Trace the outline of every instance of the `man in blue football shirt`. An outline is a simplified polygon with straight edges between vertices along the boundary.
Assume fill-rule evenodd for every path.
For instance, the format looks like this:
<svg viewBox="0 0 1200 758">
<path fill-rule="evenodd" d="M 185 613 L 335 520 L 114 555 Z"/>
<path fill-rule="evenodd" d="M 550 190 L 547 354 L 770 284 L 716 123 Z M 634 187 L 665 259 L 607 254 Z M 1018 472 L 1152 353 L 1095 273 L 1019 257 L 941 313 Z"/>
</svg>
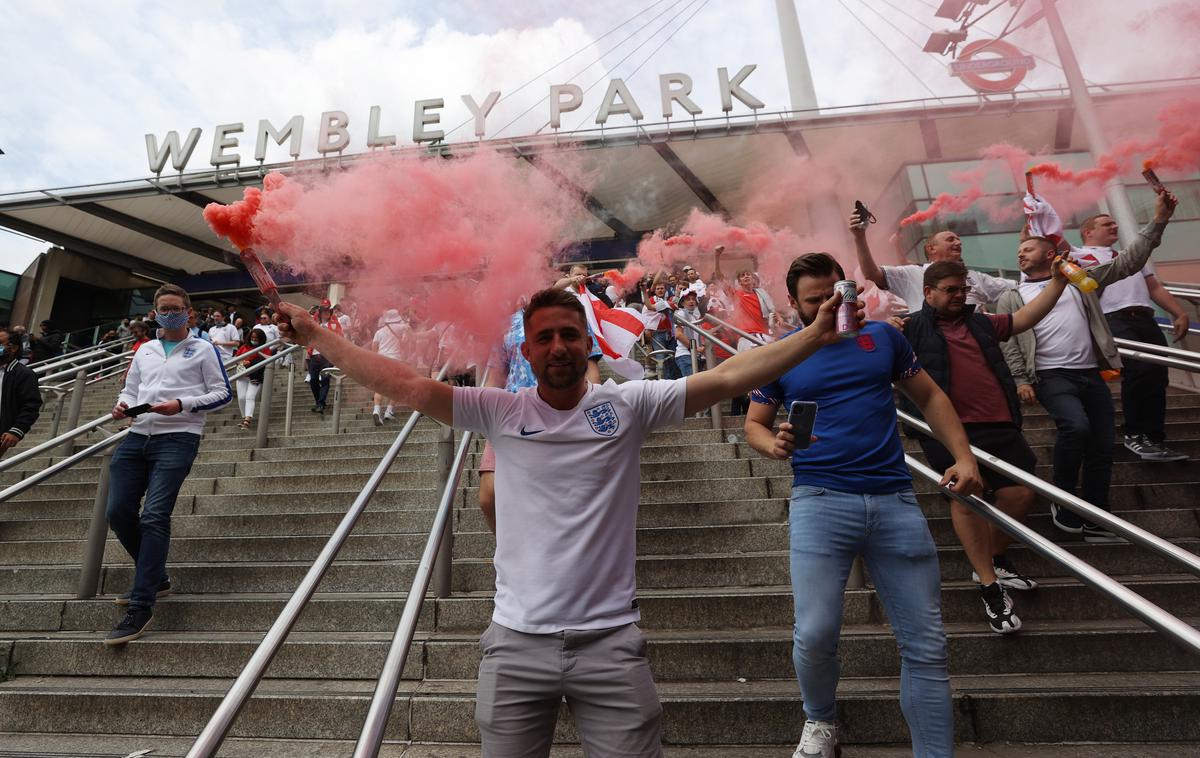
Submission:
<svg viewBox="0 0 1200 758">
<path fill-rule="evenodd" d="M 953 752 L 953 719 L 945 637 L 940 610 L 940 575 L 936 548 L 914 493 L 897 430 L 892 383 L 914 401 L 955 460 L 941 480 L 961 495 L 981 492 L 980 474 L 963 428 L 947 396 L 922 369 L 905 337 L 891 325 L 867 321 L 856 337 L 828 345 L 751 395 L 752 403 L 744 426 L 748 443 L 765 457 L 793 460 L 794 479 L 790 505 L 791 573 L 795 604 L 793 657 L 807 718 L 797 756 L 831 758 L 837 754 L 836 694 L 839 672 L 837 653 L 844 589 L 855 556 L 862 555 L 902 651 L 901 706 L 911 732 L 914 756 L 951 756 Z M 805 326 L 812 323 L 821 304 L 833 294 L 835 282 L 845 278 L 842 268 L 828 253 L 809 253 L 794 260 L 787 275 L 788 293 Z M 796 451 L 789 423 L 774 424 L 778 411 L 797 399 L 818 403 L 812 444 Z"/>
</svg>

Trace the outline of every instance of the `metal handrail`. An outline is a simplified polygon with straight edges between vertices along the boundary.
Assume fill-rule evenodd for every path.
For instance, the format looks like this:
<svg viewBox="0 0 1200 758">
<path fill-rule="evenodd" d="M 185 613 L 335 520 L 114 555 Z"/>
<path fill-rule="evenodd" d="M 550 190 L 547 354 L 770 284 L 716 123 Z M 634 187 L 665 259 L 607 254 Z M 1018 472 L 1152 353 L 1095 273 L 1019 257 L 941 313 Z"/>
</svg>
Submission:
<svg viewBox="0 0 1200 758">
<path fill-rule="evenodd" d="M 1170 637 L 1194 653 L 1200 654 L 1200 632 L 1162 608 L 1146 599 L 1085 561 L 1074 555 L 977 496 L 965 497 L 939 485 L 942 475 L 906 454 L 905 463 L 916 473 L 937 485 L 943 494 L 962 503 L 984 518 L 995 524 L 1038 554 L 1063 567 L 1083 583 L 1107 597 L 1156 630 Z"/>
<path fill-rule="evenodd" d="M 136 351 L 126 351 L 122 353 L 115 354 L 102 351 L 108 354 L 102 358 L 84 364 L 72 366 L 66 369 L 40 377 L 39 378 L 39 384 L 66 377 L 73 377 L 77 375 L 79 371 L 87 371 L 113 362 L 130 358 Z"/>
<path fill-rule="evenodd" d="M 1176 357 L 1193 363 L 1200 364 L 1200 352 L 1150 343 L 1147 343 L 1114 337 L 1114 341 L 1117 346 L 1137 351 L 1143 351 L 1157 353 L 1167 356 Z"/>
<path fill-rule="evenodd" d="M 1200 556 L 1185 550 L 1149 532 L 1043 480 L 977 447 L 971 445 L 971 451 L 980 462 L 992 469 L 1077 514 L 1088 521 L 1099 525 L 1181 566 L 1195 575 L 1200 576 Z M 932 436 L 933 431 L 928 424 L 904 411 L 897 409 L 897 416 L 903 423 Z"/>
<path fill-rule="evenodd" d="M 0 491 L 0 503 L 6 502 L 14 496 L 47 479 L 52 477 L 124 438 L 130 431 L 132 427 L 128 427 L 58 462 Z M 102 417 L 61 435 L 50 442 L 59 444 L 78 435 L 83 427 L 89 427 L 85 431 L 101 426 L 106 419 Z M 264 367 L 264 363 L 276 361 L 282 357 L 286 351 L 282 351 L 265 359 L 264 362 L 250 368 L 246 368 L 227 378 L 234 381 Z M 112 420 L 110 414 L 107 420 Z M 26 455 L 35 449 L 31 449 Z"/>
<path fill-rule="evenodd" d="M 331 565 L 422 415 L 419 411 L 413 411 L 408 420 L 378 464 L 277 618 L 229 689 L 214 713 L 187 753 L 186 758 L 210 758 L 218 750 L 233 722 L 258 684 Z M 445 365 L 436 377 L 439 382 L 447 375 L 449 366 Z"/>
<path fill-rule="evenodd" d="M 710 332 L 705 331 L 698 323 L 688 320 L 677 314 L 673 314 L 673 319 L 676 323 L 692 331 L 705 340 L 709 341 L 734 355 L 738 352 L 736 347 L 731 346 Z M 759 342 L 760 345 L 765 343 Z"/>
<path fill-rule="evenodd" d="M 421 557 L 412 581 L 402 614 L 390 646 L 353 754 L 353 758 L 375 758 L 381 746 L 399 683 L 414 637 L 419 616 L 452 516 L 454 501 L 467 455 L 475 434 L 468 430 L 463 436 L 445 479 L 445 486 Z M 479 383 L 485 387 L 488 371 L 484 371 Z M 452 556 L 443 555 L 448 561 Z"/>
<path fill-rule="evenodd" d="M 1200 289 L 1193 289 L 1187 286 L 1183 286 L 1166 284 L 1165 287 L 1170 294 L 1177 297 L 1182 297 L 1186 299 L 1200 301 Z"/>
<path fill-rule="evenodd" d="M 82 358 L 97 352 L 110 352 L 106 348 L 130 342 L 134 339 L 130 336 L 97 345 L 80 348 L 74 351 L 27 364 L 36 373 L 44 371 L 60 364 L 66 365 L 76 362 Z"/>
<path fill-rule="evenodd" d="M 1170 367 L 1200 374 L 1200 362 L 1192 362 L 1148 352 L 1123 348 L 1118 348 L 1118 352 L 1121 357 Z"/>
<path fill-rule="evenodd" d="M 706 320 L 717 325 L 725 328 L 749 340 L 758 342 L 760 346 L 765 343 L 762 341 L 760 336 L 747 332 L 717 317 L 710 313 L 707 313 L 702 317 Z"/>
</svg>

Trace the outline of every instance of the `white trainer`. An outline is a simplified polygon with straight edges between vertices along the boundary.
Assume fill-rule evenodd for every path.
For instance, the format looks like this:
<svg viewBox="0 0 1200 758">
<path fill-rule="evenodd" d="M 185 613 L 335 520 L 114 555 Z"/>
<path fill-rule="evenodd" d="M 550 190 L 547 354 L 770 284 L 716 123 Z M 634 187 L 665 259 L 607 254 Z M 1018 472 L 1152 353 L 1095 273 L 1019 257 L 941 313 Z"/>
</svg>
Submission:
<svg viewBox="0 0 1200 758">
<path fill-rule="evenodd" d="M 791 758 L 840 758 L 842 751 L 837 739 L 837 726 L 835 722 L 827 722 L 806 720 L 801 740 Z"/>
</svg>

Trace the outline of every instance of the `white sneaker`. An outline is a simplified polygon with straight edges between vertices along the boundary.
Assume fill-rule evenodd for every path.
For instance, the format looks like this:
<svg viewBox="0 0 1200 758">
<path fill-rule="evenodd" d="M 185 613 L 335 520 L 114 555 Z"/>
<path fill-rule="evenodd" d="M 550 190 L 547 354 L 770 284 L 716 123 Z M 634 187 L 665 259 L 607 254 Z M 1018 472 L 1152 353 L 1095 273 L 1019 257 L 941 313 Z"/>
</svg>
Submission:
<svg viewBox="0 0 1200 758">
<path fill-rule="evenodd" d="M 793 754 L 792 758 L 841 758 L 841 748 L 837 740 L 837 727 L 835 722 L 827 722 L 806 720 L 801 740 Z"/>
</svg>

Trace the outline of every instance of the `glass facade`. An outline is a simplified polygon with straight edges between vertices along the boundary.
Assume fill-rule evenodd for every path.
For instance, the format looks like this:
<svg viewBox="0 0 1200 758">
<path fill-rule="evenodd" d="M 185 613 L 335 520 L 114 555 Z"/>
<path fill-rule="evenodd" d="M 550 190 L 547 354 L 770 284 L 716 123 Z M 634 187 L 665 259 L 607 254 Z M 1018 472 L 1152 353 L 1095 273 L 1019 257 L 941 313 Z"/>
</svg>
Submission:
<svg viewBox="0 0 1200 758">
<path fill-rule="evenodd" d="M 970 267 L 988 271 L 1016 271 L 1016 251 L 1024 219 L 1020 209 L 1025 188 L 1023 175 L 1014 175 L 1002 162 L 971 160 L 909 164 L 902 167 L 877 202 L 880 207 L 903 207 L 902 214 L 891 222 L 894 229 L 901 218 L 928 208 L 939 193 L 960 193 L 972 177 L 979 177 L 984 194 L 968 211 L 904 228 L 901 232 L 902 249 L 909 261 L 924 262 L 923 241 L 927 235 L 946 229 L 954 231 L 963 238 L 963 257 Z M 1170 189 L 1179 197 L 1180 203 L 1173 218 L 1169 237 L 1155 256 L 1156 262 L 1200 261 L 1200 174 L 1185 180 L 1168 182 Z M 1147 223 L 1153 215 L 1154 193 L 1139 174 L 1127 177 L 1128 192 L 1139 224 Z M 1102 205 L 1077 211 L 1063 218 L 1068 239 L 1078 244 L 1078 227 L 1085 218 L 1104 209 Z M 1069 168 L 1082 169 L 1093 165 L 1087 152 L 1057 154 L 1053 160 Z"/>
</svg>

